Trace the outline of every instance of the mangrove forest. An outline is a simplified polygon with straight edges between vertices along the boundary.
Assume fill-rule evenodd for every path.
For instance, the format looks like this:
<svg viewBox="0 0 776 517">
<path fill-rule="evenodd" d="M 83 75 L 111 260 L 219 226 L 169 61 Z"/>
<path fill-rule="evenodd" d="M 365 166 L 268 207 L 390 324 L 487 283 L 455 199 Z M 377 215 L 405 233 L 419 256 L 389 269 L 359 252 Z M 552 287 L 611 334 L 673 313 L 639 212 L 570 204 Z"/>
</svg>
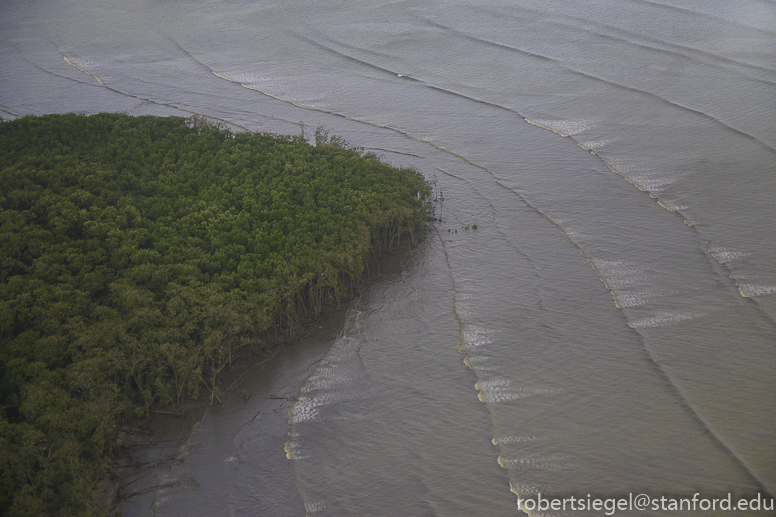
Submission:
<svg viewBox="0 0 776 517">
<path fill-rule="evenodd" d="M 120 114 L 30 116 L 0 123 L 0 515 L 99 515 L 107 512 L 89 502 L 93 487 L 105 474 L 116 451 L 117 428 L 123 422 L 148 415 L 152 408 L 195 398 L 219 400 L 219 373 L 229 368 L 237 350 L 273 335 L 293 333 L 304 316 L 355 294 L 368 261 L 406 235 L 422 231 L 431 212 L 430 186 L 415 169 L 393 167 L 319 128 L 313 144 L 300 136 L 234 132 L 199 118 L 132 117 Z"/>
</svg>

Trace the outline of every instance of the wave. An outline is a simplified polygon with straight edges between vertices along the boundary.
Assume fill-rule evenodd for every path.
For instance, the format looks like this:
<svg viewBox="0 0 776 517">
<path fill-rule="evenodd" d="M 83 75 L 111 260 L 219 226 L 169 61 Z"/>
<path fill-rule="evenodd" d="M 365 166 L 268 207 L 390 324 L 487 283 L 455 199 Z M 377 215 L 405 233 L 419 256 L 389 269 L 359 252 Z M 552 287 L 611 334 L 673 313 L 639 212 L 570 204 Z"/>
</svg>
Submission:
<svg viewBox="0 0 776 517">
<path fill-rule="evenodd" d="M 532 124 L 554 132 L 564 137 L 571 136 L 584 132 L 595 127 L 596 125 L 593 121 L 581 120 L 576 121 L 557 119 L 526 119 L 526 121 Z"/>
<path fill-rule="evenodd" d="M 578 466 L 569 462 L 569 455 L 557 454 L 537 454 L 519 458 L 504 456 L 499 456 L 497 462 L 503 468 L 509 470 L 528 469 L 551 470 L 565 470 L 577 468 Z"/>
<path fill-rule="evenodd" d="M 101 86 L 92 82 L 83 81 L 54 72 L 36 63 L 30 59 L 17 47 L 11 43 L 11 45 L 19 56 L 26 62 L 43 73 L 56 77 L 88 86 Z M 60 51 L 57 52 L 67 61 L 67 57 Z"/>
<path fill-rule="evenodd" d="M 494 437 L 491 442 L 495 445 L 508 444 L 521 443 L 534 442 L 541 439 L 534 436 L 520 436 L 508 435 L 506 436 Z"/>
<path fill-rule="evenodd" d="M 459 154 L 427 140 L 416 137 L 406 131 L 346 115 L 327 109 L 306 105 L 259 88 L 254 84 L 239 83 L 245 87 L 301 108 L 325 113 L 348 120 L 393 131 L 411 140 L 422 143 L 455 157 L 491 176 L 496 184 L 512 192 L 524 203 L 542 217 L 559 229 L 572 245 L 578 248 L 583 257 L 593 266 L 601 279 L 605 280 L 605 275 L 596 269 L 592 258 L 569 234 L 561 223 L 554 220 L 529 201 L 523 191 L 509 186 L 506 181 L 499 177 L 491 170 Z M 467 355 L 472 350 L 477 350 L 478 356 L 487 343 L 476 338 L 483 336 L 471 330 L 464 322 L 458 307 L 462 300 L 454 300 L 453 307 L 454 315 L 459 327 L 459 345 L 461 352 Z M 705 423 L 683 395 L 672 377 L 655 359 L 643 339 L 642 346 L 652 361 L 659 369 L 669 385 L 673 387 L 688 409 L 703 426 L 729 451 L 740 461 L 742 468 L 746 468 L 745 464 L 738 458 L 718 435 Z M 695 314 L 673 313 L 653 314 L 651 317 L 629 322 L 629 326 L 636 331 L 643 328 L 675 323 L 687 318 L 701 316 Z M 428 88 L 517 115 L 530 124 L 530 121 L 514 109 L 430 84 L 420 80 L 416 80 L 411 83 Z M 515 391 L 511 392 L 494 390 L 486 393 L 482 398 L 484 402 L 504 401 L 509 398 L 525 396 L 526 392 Z M 211 70 L 213 74 L 225 80 L 239 82 L 237 76 Z M 380 66 L 369 64 L 372 69 L 378 70 L 386 75 L 396 76 L 396 72 Z M 344 58 L 350 57 L 349 61 L 364 64 L 362 60 L 345 55 L 338 50 L 330 50 Z M 450 269 L 447 247 L 437 230 Z M 601 157 L 599 157 L 610 169 L 627 179 L 625 175 L 617 171 Z M 453 292 L 458 294 L 458 288 L 453 277 Z M 615 301 L 615 294 L 610 290 Z M 326 46 L 316 42 L 318 46 Z"/>
<path fill-rule="evenodd" d="M 558 63 L 565 69 L 578 75 L 616 87 L 654 98 L 659 101 L 710 120 L 727 129 L 754 141 L 771 152 L 776 153 L 776 149 L 751 134 L 731 126 L 717 118 L 703 111 L 695 109 L 667 99 L 655 93 L 601 78 L 588 73 L 576 70 L 561 64 L 555 59 L 514 47 L 482 39 L 433 21 L 427 18 L 420 18 L 424 21 L 434 27 L 449 31 L 461 37 L 500 48 Z M 563 136 L 572 136 L 594 126 L 593 122 L 583 121 L 560 121 L 532 120 L 515 110 L 502 105 L 459 93 L 449 89 L 433 85 L 416 78 L 408 78 L 412 81 L 421 83 L 428 88 L 492 107 L 512 112 L 530 123 L 553 130 Z M 623 174 L 614 166 L 607 163 L 609 168 L 627 179 L 641 190 L 656 191 L 662 186 L 671 183 L 677 179 L 658 179 L 642 177 L 633 178 Z M 375 69 L 392 76 L 399 76 L 399 73 L 349 55 L 315 41 L 309 38 L 296 34 L 300 38 L 321 48 L 353 62 Z M 339 41 L 329 38 L 333 42 L 339 45 Z M 359 47 L 349 46 L 355 50 Z M 559 128 L 559 124 L 567 126 Z M 574 128 L 568 125 L 574 123 Z"/>
<path fill-rule="evenodd" d="M 750 139 L 771 152 L 776 153 L 776 149 L 750 133 L 734 127 L 711 115 L 701 110 L 689 107 L 661 96 L 653 92 L 624 84 L 597 76 L 590 73 L 578 70 L 565 65 L 559 60 L 512 46 L 494 42 L 486 39 L 477 37 L 438 23 L 428 21 L 438 28 L 443 28 L 458 36 L 487 45 L 507 50 L 553 62 L 570 73 L 621 89 L 648 96 L 660 102 L 693 114 L 700 116 L 717 124 L 728 130 Z M 483 101 L 477 101 L 488 104 L 497 105 Z"/>
<path fill-rule="evenodd" d="M 700 49 L 643 35 L 605 24 L 574 18 L 574 20 L 583 21 L 607 31 L 618 33 L 628 37 L 620 37 L 597 30 L 588 29 L 576 25 L 550 20 L 545 21 L 545 23 L 560 26 L 565 28 L 581 30 L 587 33 L 593 34 L 603 39 L 608 39 L 653 52 L 664 53 L 674 57 L 678 57 L 720 68 L 726 71 L 733 71 L 745 76 L 749 79 L 771 85 L 776 85 L 776 80 L 768 79 L 745 72 L 739 68 L 747 69 L 751 72 L 756 71 L 765 72 L 771 75 L 776 71 L 769 68 L 741 61 Z M 636 42 L 634 38 L 643 40 L 652 43 L 652 45 Z M 664 49 L 659 46 L 666 46 L 677 50 Z"/>
<path fill-rule="evenodd" d="M 416 158 L 422 158 L 421 156 L 416 154 L 389 149 L 385 148 L 377 147 L 364 147 L 363 149 L 366 151 L 372 151 L 383 152 L 397 155 L 408 156 Z"/>
<path fill-rule="evenodd" d="M 433 90 L 512 113 L 522 118 L 527 122 L 557 133 L 565 137 L 572 137 L 595 126 L 593 121 L 581 121 L 530 119 L 512 108 L 433 85 L 415 78 L 415 82 Z M 605 159 L 599 156 L 608 168 L 643 191 L 649 192 L 660 206 L 671 212 L 679 212 L 687 207 L 668 201 L 663 202 L 653 195 L 665 186 L 679 180 L 681 176 L 669 177 L 656 177 L 652 174 L 640 175 L 626 173 L 624 165 L 618 164 L 612 159 Z M 712 116 L 663 98 L 653 93 L 623 85 L 590 75 L 583 72 L 575 71 L 577 73 L 612 85 L 655 97 L 661 101 L 710 119 L 733 131 L 755 140 L 772 151 L 776 150 L 749 134 L 729 126 Z M 620 307 L 632 307 L 645 304 L 654 297 L 655 293 L 618 292 L 614 289 L 610 289 L 616 305 Z M 363 61 L 321 44 L 313 42 L 318 46 L 354 62 L 367 65 L 390 75 L 397 74 L 394 71 Z M 569 240 L 576 244 L 579 238 L 585 238 L 566 225 L 555 223 Z M 458 154 L 443 149 L 429 142 L 425 142 L 439 149 L 454 155 L 494 176 L 495 180 L 501 180 L 490 171 L 466 159 Z M 549 220 L 551 219 L 532 204 L 527 203 Z M 694 224 L 685 217 L 684 222 L 693 228 Z M 440 24 L 433 23 L 436 27 L 452 30 Z M 578 142 L 581 148 L 590 150 L 586 145 Z M 601 277 L 605 284 L 607 275 L 602 273 Z M 752 290 L 752 292 L 767 292 L 767 290 Z M 467 36 L 472 39 L 481 40 L 472 36 Z M 521 195 L 524 202 L 528 201 Z M 510 47 L 497 44 L 506 48 Z"/>
<path fill-rule="evenodd" d="M 42 72 L 55 77 L 86 86 L 106 89 L 121 96 L 134 99 L 141 102 L 147 102 L 156 105 L 174 109 L 178 111 L 191 114 L 204 116 L 209 118 L 243 130 L 248 131 L 248 129 L 231 121 L 184 108 L 177 105 L 130 93 L 123 91 L 113 84 L 95 75 L 92 71 L 99 69 L 99 64 L 83 58 L 76 55 L 68 51 L 69 56 L 59 49 L 57 51 L 69 65 L 88 75 L 93 77 L 99 82 L 96 84 L 91 82 L 83 81 L 57 73 L 46 68 L 31 60 L 12 43 L 13 48 L 23 60 Z M 8 112 L 18 117 L 23 115 Z"/>
<path fill-rule="evenodd" d="M 747 284 L 738 284 L 742 296 L 747 298 L 767 295 L 776 294 L 776 285 L 769 285 Z"/>
<path fill-rule="evenodd" d="M 674 5 L 660 3 L 653 0 L 636 0 L 637 2 L 676 12 L 688 13 L 693 15 L 702 17 L 719 22 L 724 22 L 726 25 L 731 23 L 745 28 L 748 30 L 755 30 L 770 35 L 776 35 L 776 32 L 749 25 L 742 24 L 732 20 L 712 15 L 708 13 Z"/>
<path fill-rule="evenodd" d="M 63 56 L 65 61 L 71 66 L 88 75 L 92 77 L 97 80 L 100 85 L 105 85 L 105 81 L 98 76 L 92 70 L 99 67 L 96 63 L 79 58 L 71 58 L 67 56 Z"/>
<path fill-rule="evenodd" d="M 701 317 L 706 316 L 704 313 L 692 312 L 655 311 L 652 316 L 629 322 L 629 326 L 633 328 L 650 328 L 666 326 Z"/>
<path fill-rule="evenodd" d="M 729 125 L 718 118 L 705 112 L 665 98 L 655 93 L 606 79 L 584 72 L 568 68 L 571 72 L 612 86 L 646 95 L 659 101 L 690 113 L 696 114 L 721 126 L 728 130 L 750 139 L 765 149 L 772 153 L 776 153 L 776 148 L 761 140 L 757 137 L 747 132 Z"/>
<path fill-rule="evenodd" d="M 461 37 L 482 43 L 494 47 L 516 52 L 526 56 L 549 62 L 558 63 L 559 61 L 553 58 L 537 53 L 491 41 L 482 39 L 434 21 L 426 17 L 417 17 L 430 26 L 454 33 Z"/>
<path fill-rule="evenodd" d="M 7 107 L 3 105 L 0 105 L 0 112 L 9 114 L 13 117 L 18 118 L 24 116 L 19 113 L 14 111 Z"/>
<path fill-rule="evenodd" d="M 511 381 L 504 379 L 493 379 L 495 380 L 480 381 L 475 384 L 475 389 L 480 392 L 478 396 L 480 401 L 490 404 L 503 403 L 540 395 L 556 394 L 560 389 L 535 387 L 513 387 Z"/>
<path fill-rule="evenodd" d="M 734 260 L 751 255 L 752 254 L 739 250 L 716 246 L 714 247 L 710 247 L 708 250 L 717 261 L 721 264 L 726 264 Z"/>
<path fill-rule="evenodd" d="M 514 6 L 513 9 L 533 14 L 541 18 L 541 23 L 559 26 L 567 29 L 578 30 L 639 48 L 685 58 L 730 70 L 730 67 L 722 67 L 722 63 L 741 67 L 751 72 L 756 71 L 765 72 L 772 76 L 776 70 L 766 67 L 724 56 L 702 49 L 646 35 L 586 18 L 553 12 L 552 17 L 560 19 L 569 20 L 569 24 L 553 19 L 547 19 L 546 12 L 523 6 Z M 502 17 L 506 16 L 515 17 L 487 7 L 479 6 L 475 8 L 494 16 Z M 751 79 L 771 84 L 776 84 L 773 79 L 764 79 L 739 70 L 734 70 Z M 595 30 L 581 26 L 580 22 L 596 28 Z M 635 40 L 641 40 L 652 44 L 641 43 Z M 442 24 L 435 24 L 442 28 Z"/>
<path fill-rule="evenodd" d="M 354 57 L 339 51 L 329 46 L 323 44 L 307 36 L 294 32 L 293 34 L 298 38 L 319 48 L 327 52 L 338 56 L 346 60 L 381 72 L 389 75 L 409 81 L 418 81 L 417 79 L 401 73 L 393 71 L 363 60 Z"/>
</svg>

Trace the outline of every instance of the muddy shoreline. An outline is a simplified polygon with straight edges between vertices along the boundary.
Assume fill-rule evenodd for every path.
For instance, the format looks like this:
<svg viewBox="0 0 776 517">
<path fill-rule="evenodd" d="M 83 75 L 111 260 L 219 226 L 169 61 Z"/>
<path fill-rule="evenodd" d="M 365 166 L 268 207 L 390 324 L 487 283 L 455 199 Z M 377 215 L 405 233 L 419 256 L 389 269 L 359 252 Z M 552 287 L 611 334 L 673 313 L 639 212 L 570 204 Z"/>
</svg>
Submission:
<svg viewBox="0 0 776 517">
<path fill-rule="evenodd" d="M 234 410 L 244 410 L 246 406 L 256 405 L 254 420 L 262 414 L 265 430 L 275 437 L 274 452 L 284 453 L 283 444 L 287 438 L 288 412 L 295 393 L 315 366 L 325 355 L 345 325 L 348 311 L 358 301 L 358 292 L 351 300 L 326 305 L 318 316 L 310 314 L 303 318 L 293 336 L 267 337 L 241 349 L 235 356 L 232 368 L 220 375 L 220 385 L 223 390 L 222 401 L 211 405 L 209 393 L 203 393 L 198 400 L 190 400 L 167 407 L 152 409 L 150 416 L 121 424 L 116 444 L 119 451 L 105 477 L 98 483 L 92 496 L 93 505 L 104 510 L 112 517 L 127 517 L 155 515 L 158 494 L 187 481 L 170 474 L 186 460 L 189 450 L 198 444 L 191 442 L 198 427 L 209 414 L 218 415 Z M 400 244 L 372 259 L 362 281 L 364 287 L 381 276 L 381 262 L 393 259 L 419 246 L 423 236 L 404 237 Z M 284 375 L 283 369 L 290 370 L 291 375 Z"/>
<path fill-rule="evenodd" d="M 304 322 L 294 336 L 261 341 L 241 351 L 231 370 L 222 374 L 221 383 L 223 391 L 222 402 L 211 405 L 208 396 L 167 407 L 153 409 L 149 418 L 126 423 L 121 426 L 117 442 L 120 452 L 114 459 L 108 474 L 97 486 L 93 496 L 95 506 L 108 509 L 112 517 L 126 517 L 138 515 L 153 515 L 155 500 L 160 489 L 170 488 L 181 481 L 166 478 L 170 470 L 184 461 L 189 447 L 192 433 L 207 413 L 219 414 L 230 409 L 258 402 L 262 406 L 271 406 L 271 412 L 280 416 L 280 420 L 287 421 L 287 406 L 303 378 L 293 377 L 286 389 L 273 393 L 261 393 L 261 382 L 274 375 L 279 364 L 307 347 L 322 358 L 343 327 L 351 301 L 329 307 L 315 318 L 311 317 Z"/>
</svg>

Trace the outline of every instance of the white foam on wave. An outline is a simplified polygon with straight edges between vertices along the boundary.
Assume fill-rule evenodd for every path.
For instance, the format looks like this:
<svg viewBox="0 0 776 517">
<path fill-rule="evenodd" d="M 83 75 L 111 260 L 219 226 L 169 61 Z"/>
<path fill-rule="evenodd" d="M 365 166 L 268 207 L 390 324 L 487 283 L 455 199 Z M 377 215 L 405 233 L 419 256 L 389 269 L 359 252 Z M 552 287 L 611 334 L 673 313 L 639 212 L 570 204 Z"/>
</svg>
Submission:
<svg viewBox="0 0 776 517">
<path fill-rule="evenodd" d="M 622 289 L 642 284 L 645 279 L 646 268 L 641 267 L 632 262 L 622 261 L 614 261 L 602 259 L 592 258 L 590 260 L 595 268 L 605 279 L 609 287 L 613 289 Z"/>
<path fill-rule="evenodd" d="M 528 122 L 538 126 L 555 132 L 564 137 L 578 134 L 595 127 L 596 125 L 593 121 L 587 120 L 578 120 L 578 121 L 559 119 L 526 119 Z"/>
<path fill-rule="evenodd" d="M 253 90 L 282 101 L 286 101 L 303 108 L 326 111 L 328 108 L 317 94 L 311 95 L 311 91 L 293 87 L 298 81 L 290 77 L 268 77 L 260 74 L 245 72 L 221 72 L 213 71 L 214 76 L 239 84 L 244 88 Z"/>
<path fill-rule="evenodd" d="M 476 309 L 482 305 L 483 296 L 475 293 L 467 292 L 461 290 L 456 295 L 456 303 L 457 311 L 462 318 L 467 319 L 475 315 Z M 469 283 L 476 286 L 476 283 L 465 278 L 463 279 L 456 278 L 456 282 L 460 284 L 462 289 L 464 288 L 464 284 Z"/>
<path fill-rule="evenodd" d="M 321 407 L 343 400 L 344 396 L 339 394 L 331 393 L 317 393 L 313 395 L 303 395 L 297 398 L 290 410 L 290 416 L 289 420 L 291 424 L 297 424 L 303 422 L 317 420 L 319 416 Z"/>
<path fill-rule="evenodd" d="M 307 383 L 301 388 L 300 393 L 307 393 L 323 389 L 332 389 L 349 384 L 353 379 L 349 376 L 340 373 L 334 368 L 328 367 L 323 367 L 318 370 L 314 376 L 311 376 Z"/>
<path fill-rule="evenodd" d="M 318 513 L 327 509 L 328 505 L 326 501 L 317 501 L 305 503 L 305 509 L 308 514 Z"/>
<path fill-rule="evenodd" d="M 103 67 L 98 63 L 78 57 L 73 57 L 63 56 L 65 61 L 71 66 L 84 73 L 91 76 L 99 82 L 99 83 L 104 85 L 106 83 L 106 79 L 97 75 Z"/>
<path fill-rule="evenodd" d="M 759 296 L 770 295 L 776 293 L 776 286 L 774 285 L 741 284 L 738 284 L 739 290 L 743 297 L 755 297 Z"/>
<path fill-rule="evenodd" d="M 495 445 L 502 445 L 518 443 L 522 443 L 533 442 L 539 440 L 539 438 L 534 436 L 522 436 L 506 435 L 508 436 L 494 437 L 491 442 Z"/>
<path fill-rule="evenodd" d="M 590 261 L 604 282 L 607 288 L 611 290 L 618 307 L 634 307 L 644 305 L 660 295 L 653 289 L 641 287 L 649 282 L 649 270 L 632 262 L 618 261 L 590 258 Z"/>
<path fill-rule="evenodd" d="M 629 323 L 630 328 L 645 328 L 666 326 L 692 319 L 705 316 L 703 313 L 687 312 L 683 313 L 666 311 L 656 311 L 651 317 L 643 318 Z"/>
<path fill-rule="evenodd" d="M 489 366 L 488 363 L 490 360 L 490 358 L 485 356 L 468 356 L 464 358 L 464 364 L 469 368 L 478 371 L 493 371 L 497 369 L 495 366 Z"/>
<path fill-rule="evenodd" d="M 555 223 L 559 225 L 563 233 L 573 242 L 577 243 L 585 239 L 589 239 L 589 235 L 582 232 L 578 230 L 576 226 L 571 223 L 568 219 L 555 219 Z"/>
<path fill-rule="evenodd" d="M 568 462 L 569 456 L 558 453 L 550 454 L 536 454 L 518 458 L 514 458 L 500 455 L 497 461 L 501 467 L 509 470 L 524 469 L 555 470 L 566 470 L 574 468 L 576 466 Z"/>
<path fill-rule="evenodd" d="M 492 343 L 492 340 L 490 336 L 491 332 L 484 328 L 474 325 L 466 325 L 462 332 L 461 351 L 468 354 L 471 350 L 486 346 L 487 345 Z"/>
<path fill-rule="evenodd" d="M 480 294 L 461 292 L 456 295 L 457 300 L 480 300 L 483 298 Z M 461 285 L 468 283 L 476 285 L 476 282 L 471 280 L 467 278 L 462 278 L 464 279 L 457 278 L 456 282 Z"/>
<path fill-rule="evenodd" d="M 668 200 L 662 199 L 658 201 L 658 204 L 669 211 L 674 212 L 684 210 L 689 207 L 686 205 L 681 205 L 677 204 L 677 202 L 673 200 Z"/>
<path fill-rule="evenodd" d="M 751 255 L 751 254 L 746 252 L 730 248 L 718 247 L 712 247 L 708 250 L 716 260 L 722 264 L 728 263 L 736 259 Z"/>
<path fill-rule="evenodd" d="M 640 163 L 620 157 L 614 156 L 607 157 L 605 161 L 611 170 L 619 174 L 638 188 L 643 191 L 654 193 L 664 191 L 663 187 L 677 182 L 689 173 L 670 172 L 670 173 L 654 171 L 649 165 Z"/>
<path fill-rule="evenodd" d="M 676 178 L 654 175 L 656 174 L 643 174 L 641 175 L 633 175 L 628 177 L 638 186 L 649 192 L 661 192 L 665 186 L 675 183 L 680 178 Z"/>
<path fill-rule="evenodd" d="M 654 292 L 642 291 L 639 292 L 635 291 L 618 291 L 616 294 L 617 305 L 622 308 L 631 307 L 637 307 L 645 304 L 654 299 L 658 295 Z"/>
<path fill-rule="evenodd" d="M 478 396 L 479 400 L 486 403 L 500 403 L 512 401 L 538 395 L 544 395 L 556 393 L 559 390 L 551 388 L 527 387 L 513 387 L 510 381 L 505 379 L 498 379 L 494 380 L 476 382 L 475 388 L 480 392 Z"/>
<path fill-rule="evenodd" d="M 771 283 L 775 280 L 771 277 L 759 275 L 737 274 L 732 276 L 738 286 L 741 296 L 746 297 L 753 297 L 773 294 L 776 293 L 776 286 Z"/>
<path fill-rule="evenodd" d="M 215 75 L 233 82 L 244 84 L 259 84 L 263 82 L 269 82 L 273 80 L 266 76 L 259 74 L 243 72 L 214 72 Z"/>
<path fill-rule="evenodd" d="M 586 150 L 592 151 L 596 151 L 603 148 L 611 143 L 615 141 L 611 139 L 603 139 L 605 140 L 582 141 L 578 142 L 579 146 Z"/>
<path fill-rule="evenodd" d="M 510 491 L 515 494 L 522 497 L 536 495 L 543 492 L 542 488 L 537 485 L 525 483 L 518 483 L 510 482 Z"/>
<path fill-rule="evenodd" d="M 308 458 L 310 456 L 307 454 L 302 452 L 302 448 L 299 442 L 295 441 L 292 439 L 285 443 L 284 448 L 286 455 L 287 459 L 292 460 L 300 460 Z"/>
<path fill-rule="evenodd" d="M 294 424 L 320 419 L 320 408 L 346 399 L 349 395 L 341 388 L 352 383 L 359 374 L 352 366 L 357 357 L 361 342 L 351 337 L 342 336 L 333 345 L 328 354 L 300 389 L 297 397 L 289 411 L 289 423 Z"/>
</svg>

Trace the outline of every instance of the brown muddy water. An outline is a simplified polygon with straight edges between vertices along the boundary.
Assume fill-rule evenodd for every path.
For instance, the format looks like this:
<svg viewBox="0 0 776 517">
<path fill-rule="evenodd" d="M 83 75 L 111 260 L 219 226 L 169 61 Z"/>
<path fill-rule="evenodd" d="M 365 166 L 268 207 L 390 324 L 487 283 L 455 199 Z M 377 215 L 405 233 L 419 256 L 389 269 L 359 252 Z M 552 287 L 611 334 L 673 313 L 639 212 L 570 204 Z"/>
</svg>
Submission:
<svg viewBox="0 0 776 517">
<path fill-rule="evenodd" d="M 627 497 L 629 493 L 671 498 L 776 495 L 776 75 L 776 2 L 769 0 L 586 0 L 388 0 L 274 1 L 2 0 L 0 22 L 0 114 L 4 117 L 74 111 L 187 116 L 198 112 L 241 129 L 310 135 L 318 124 L 397 165 L 415 165 L 437 188 L 437 221 L 420 247 L 387 263 L 351 307 L 340 332 L 283 353 L 247 383 L 248 402 L 237 393 L 218 410 L 207 411 L 182 446 L 182 460 L 146 475 L 169 485 L 125 502 L 123 515 L 422 516 L 519 515 L 517 496 Z M 526 511 L 532 515 L 602 515 L 601 511 Z M 676 515 L 669 510 L 650 509 L 637 515 Z M 774 512 L 746 510 L 736 515 L 766 515 Z"/>
</svg>

